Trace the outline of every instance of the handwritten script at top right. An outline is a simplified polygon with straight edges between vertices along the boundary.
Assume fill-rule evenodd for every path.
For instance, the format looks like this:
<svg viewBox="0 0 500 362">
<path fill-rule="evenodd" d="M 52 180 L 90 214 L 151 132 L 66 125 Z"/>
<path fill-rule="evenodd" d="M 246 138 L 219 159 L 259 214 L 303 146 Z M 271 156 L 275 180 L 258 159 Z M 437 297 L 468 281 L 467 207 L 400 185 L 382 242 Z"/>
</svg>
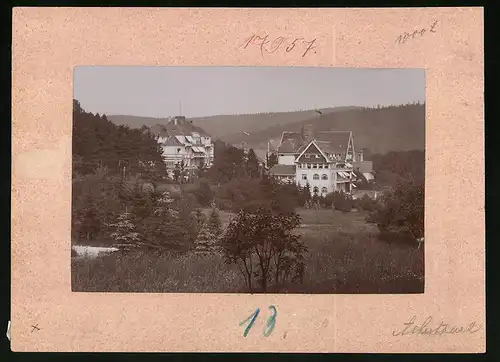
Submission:
<svg viewBox="0 0 500 362">
<path fill-rule="evenodd" d="M 415 39 L 417 37 L 422 37 L 426 35 L 424 34 L 431 33 L 435 33 L 438 22 L 439 21 L 434 21 L 434 23 L 430 25 L 431 26 L 427 28 L 423 28 L 416 30 L 412 31 L 411 33 L 405 32 L 399 35 L 398 36 L 395 41 L 396 44 L 402 44 L 407 42 L 407 41 Z"/>
</svg>

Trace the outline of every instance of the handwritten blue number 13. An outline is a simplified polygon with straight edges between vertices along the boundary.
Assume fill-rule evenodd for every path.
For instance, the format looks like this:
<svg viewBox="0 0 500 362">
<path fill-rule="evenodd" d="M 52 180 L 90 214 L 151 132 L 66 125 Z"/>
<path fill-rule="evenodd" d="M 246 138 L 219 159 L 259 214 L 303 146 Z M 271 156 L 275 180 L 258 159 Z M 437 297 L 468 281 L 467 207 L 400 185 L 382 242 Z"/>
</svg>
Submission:
<svg viewBox="0 0 500 362">
<path fill-rule="evenodd" d="M 275 327 L 277 314 L 277 309 L 272 305 L 268 307 L 273 311 L 273 315 L 268 318 L 267 324 L 266 328 L 264 332 L 264 336 L 267 337 L 271 334 Z M 250 322 L 246 328 L 243 335 L 246 337 L 251 329 L 260 312 L 260 308 L 257 308 L 256 311 L 245 320 L 240 323 L 240 327 L 246 323 L 250 320 Z"/>
</svg>

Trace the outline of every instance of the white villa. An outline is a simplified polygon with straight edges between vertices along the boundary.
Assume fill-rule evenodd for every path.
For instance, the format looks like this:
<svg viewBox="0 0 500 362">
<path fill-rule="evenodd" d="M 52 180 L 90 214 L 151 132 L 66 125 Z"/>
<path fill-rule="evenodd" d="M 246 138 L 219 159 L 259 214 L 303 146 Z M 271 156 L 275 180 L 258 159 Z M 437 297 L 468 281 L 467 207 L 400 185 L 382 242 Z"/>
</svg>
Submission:
<svg viewBox="0 0 500 362">
<path fill-rule="evenodd" d="M 157 125 L 151 129 L 157 136 L 163 150 L 163 156 L 168 170 L 174 169 L 177 164 L 183 163 L 185 169 L 195 169 L 201 166 L 208 167 L 212 165 L 214 157 L 214 146 L 210 136 L 200 128 L 193 125 L 191 121 L 187 121 L 185 117 L 178 116 L 173 118 L 165 125 Z"/>
<path fill-rule="evenodd" d="M 353 134 L 349 131 L 320 131 L 313 135 L 309 131 L 308 135 L 303 128 L 301 132 L 283 132 L 277 151 L 278 159 L 278 164 L 273 166 L 269 173 L 283 182 L 295 183 L 303 187 L 309 184 L 312 195 L 323 195 L 340 190 L 350 194 L 355 187 L 354 182 L 356 178 L 354 171 L 357 170 L 371 175 L 371 161 L 364 161 L 362 152 L 355 153 Z"/>
</svg>

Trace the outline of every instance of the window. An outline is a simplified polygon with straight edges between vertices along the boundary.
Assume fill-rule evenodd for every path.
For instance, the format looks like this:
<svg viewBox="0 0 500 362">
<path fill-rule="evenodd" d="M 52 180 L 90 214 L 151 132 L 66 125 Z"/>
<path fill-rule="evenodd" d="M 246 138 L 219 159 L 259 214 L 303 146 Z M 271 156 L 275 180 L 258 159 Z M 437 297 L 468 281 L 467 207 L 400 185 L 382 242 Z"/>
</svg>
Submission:
<svg viewBox="0 0 500 362">
<path fill-rule="evenodd" d="M 312 168 L 313 166 L 313 170 L 314 169 L 318 168 L 318 165 L 317 164 L 313 164 Z"/>
<path fill-rule="evenodd" d="M 307 180 L 307 174 L 302 174 L 302 180 Z"/>
<path fill-rule="evenodd" d="M 319 175 L 318 174 L 314 174 L 313 176 L 313 180 L 319 180 Z"/>
<path fill-rule="evenodd" d="M 177 148 L 177 153 L 178 153 L 182 150 L 180 148 Z"/>
<path fill-rule="evenodd" d="M 323 195 L 324 194 L 328 194 L 326 193 L 328 192 L 326 187 L 323 187 L 321 191 Z"/>
<path fill-rule="evenodd" d="M 310 169 L 311 169 L 311 164 L 307 164 L 307 168 Z"/>
<path fill-rule="evenodd" d="M 315 157 L 317 158 L 320 158 L 320 155 L 318 154 L 317 153 Z"/>
<path fill-rule="evenodd" d="M 327 174 L 323 174 L 321 178 L 323 180 L 328 180 L 328 175 Z"/>
<path fill-rule="evenodd" d="M 313 193 L 316 194 L 320 193 L 319 192 L 319 188 L 315 186 L 313 189 Z"/>
<path fill-rule="evenodd" d="M 310 158 L 310 154 L 305 154 L 306 159 L 307 158 Z"/>
<path fill-rule="evenodd" d="M 322 169 L 323 168 L 323 164 L 319 164 L 319 168 Z"/>
</svg>

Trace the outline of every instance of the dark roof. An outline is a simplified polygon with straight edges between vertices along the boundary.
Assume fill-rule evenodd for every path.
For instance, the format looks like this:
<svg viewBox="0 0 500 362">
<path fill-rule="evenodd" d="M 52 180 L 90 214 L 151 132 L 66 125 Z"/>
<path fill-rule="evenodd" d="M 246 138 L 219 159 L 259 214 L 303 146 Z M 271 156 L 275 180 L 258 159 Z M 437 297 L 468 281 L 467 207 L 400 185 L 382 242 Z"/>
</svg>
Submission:
<svg viewBox="0 0 500 362">
<path fill-rule="evenodd" d="M 158 124 L 151 127 L 150 128 L 150 132 L 155 135 L 157 136 L 164 137 L 168 137 L 170 136 L 165 126 L 165 125 Z"/>
<path fill-rule="evenodd" d="M 303 139 L 302 136 L 300 132 L 290 132 L 286 131 L 282 133 L 282 136 L 280 142 L 281 143 L 288 139 L 293 139 L 299 141 L 299 142 L 304 140 Z"/>
<path fill-rule="evenodd" d="M 300 153 L 304 151 L 304 150 L 308 145 L 308 143 L 305 143 L 299 147 L 296 151 L 296 152 L 300 154 Z"/>
<path fill-rule="evenodd" d="M 305 144 L 305 143 L 300 132 L 283 132 L 280 145 L 278 148 L 278 152 L 289 153 L 297 153 L 299 148 Z"/>
<path fill-rule="evenodd" d="M 158 136 L 165 137 L 179 135 L 191 135 L 193 131 L 198 133 L 202 136 L 211 136 L 201 128 L 196 126 L 187 120 L 183 121 L 179 120 L 177 126 L 173 119 L 171 121 L 165 124 L 158 124 L 150 127 L 150 131 L 154 134 Z"/>
<path fill-rule="evenodd" d="M 183 145 L 175 136 L 171 136 L 162 144 L 165 146 L 174 146 Z"/>
<path fill-rule="evenodd" d="M 322 131 L 317 133 L 316 138 L 316 142 L 323 152 L 331 154 L 341 154 L 342 156 L 346 154 L 350 136 L 352 132 L 346 131 Z"/>
<path fill-rule="evenodd" d="M 278 148 L 278 152 L 287 153 L 294 153 L 296 148 L 296 147 L 293 141 L 287 139 L 283 143 L 282 142 Z"/>
<path fill-rule="evenodd" d="M 283 165 L 277 164 L 272 167 L 269 172 L 272 174 L 277 175 L 295 175 L 296 167 L 295 165 Z"/>
</svg>

